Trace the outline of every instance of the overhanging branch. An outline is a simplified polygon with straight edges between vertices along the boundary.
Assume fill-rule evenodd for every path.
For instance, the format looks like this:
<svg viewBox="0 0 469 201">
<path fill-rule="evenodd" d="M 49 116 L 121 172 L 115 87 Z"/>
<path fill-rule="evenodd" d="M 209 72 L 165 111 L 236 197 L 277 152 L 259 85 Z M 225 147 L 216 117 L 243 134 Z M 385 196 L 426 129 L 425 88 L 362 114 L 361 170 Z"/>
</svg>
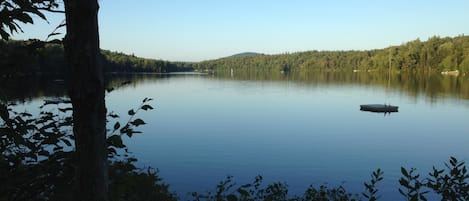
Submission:
<svg viewBox="0 0 469 201">
<path fill-rule="evenodd" d="M 55 13 L 63 13 L 64 15 L 65 11 L 61 10 L 55 10 L 47 8 L 38 8 L 38 10 L 50 12 Z"/>
</svg>

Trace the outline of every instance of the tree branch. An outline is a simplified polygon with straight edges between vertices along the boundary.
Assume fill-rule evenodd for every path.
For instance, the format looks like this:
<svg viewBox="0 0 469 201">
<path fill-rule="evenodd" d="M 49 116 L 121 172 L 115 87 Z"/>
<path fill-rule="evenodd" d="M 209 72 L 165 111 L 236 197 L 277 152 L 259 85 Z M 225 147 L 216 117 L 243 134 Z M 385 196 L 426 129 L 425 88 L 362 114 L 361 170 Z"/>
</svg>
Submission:
<svg viewBox="0 0 469 201">
<path fill-rule="evenodd" d="M 39 10 L 55 13 L 63 13 L 64 15 L 65 11 L 63 10 L 55 10 L 48 8 L 38 8 L 38 10 Z"/>
</svg>

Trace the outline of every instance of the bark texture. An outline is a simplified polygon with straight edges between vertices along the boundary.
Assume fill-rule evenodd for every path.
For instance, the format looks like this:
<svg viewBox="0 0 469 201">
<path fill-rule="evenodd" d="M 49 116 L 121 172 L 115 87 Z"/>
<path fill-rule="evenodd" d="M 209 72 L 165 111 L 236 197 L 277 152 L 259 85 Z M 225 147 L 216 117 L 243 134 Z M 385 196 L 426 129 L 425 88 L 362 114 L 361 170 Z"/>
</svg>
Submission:
<svg viewBox="0 0 469 201">
<path fill-rule="evenodd" d="M 64 0 L 65 5 L 67 34 L 64 41 L 66 58 L 68 63 L 69 94 L 72 101 L 73 109 L 73 118 L 74 122 L 73 129 L 75 139 L 76 151 L 76 164 L 77 164 L 75 198 L 81 201 L 108 201 L 108 179 L 106 145 L 106 113 L 104 95 L 104 84 L 103 69 L 98 59 L 99 47 L 98 16 L 98 10 L 99 8 L 97 0 Z"/>
</svg>

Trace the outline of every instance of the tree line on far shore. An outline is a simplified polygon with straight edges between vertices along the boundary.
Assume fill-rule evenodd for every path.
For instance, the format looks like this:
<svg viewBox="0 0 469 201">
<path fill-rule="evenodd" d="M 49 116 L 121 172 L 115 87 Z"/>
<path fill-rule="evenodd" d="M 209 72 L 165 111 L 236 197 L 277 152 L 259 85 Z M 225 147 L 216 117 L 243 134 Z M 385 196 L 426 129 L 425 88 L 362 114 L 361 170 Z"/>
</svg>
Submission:
<svg viewBox="0 0 469 201">
<path fill-rule="evenodd" d="M 435 71 L 439 72 L 446 71 L 469 72 L 469 36 L 462 35 L 455 37 L 442 37 L 434 36 L 425 41 L 418 39 L 396 46 L 392 46 L 382 49 L 359 51 L 354 50 L 346 51 L 311 51 L 270 55 L 261 54 L 255 55 L 235 57 L 230 57 L 205 61 L 195 64 L 194 68 L 201 70 L 216 71 L 231 71 L 229 70 L 255 71 L 259 72 L 266 71 L 291 71 L 318 70 L 333 71 L 337 70 L 354 71 L 392 70 L 393 71 Z"/>
<path fill-rule="evenodd" d="M 65 74 L 66 68 L 64 67 L 66 64 L 64 54 L 64 49 L 62 43 L 49 42 L 45 42 L 37 40 L 17 41 L 19 40 L 0 40 L 0 72 L 4 75 L 23 75 L 45 73 Z M 192 71 L 192 64 L 187 62 L 171 62 L 162 60 L 142 58 L 118 52 L 106 50 L 101 50 L 99 56 L 104 68 L 105 72 L 143 72 L 164 73 L 171 72 Z"/>
<path fill-rule="evenodd" d="M 246 72 L 301 71 L 310 71 L 314 70 L 327 71 L 410 71 L 440 72 L 449 71 L 460 73 L 469 73 L 469 36 L 462 35 L 455 37 L 442 37 L 434 36 L 425 41 L 418 39 L 396 46 L 392 46 L 382 49 L 358 51 L 354 50 L 344 51 L 310 51 L 272 55 L 260 54 L 250 54 L 245 56 L 227 57 L 199 62 L 175 62 L 153 59 L 148 59 L 109 50 L 101 50 L 99 56 L 106 72 L 148 72 L 159 73 L 197 71 L 228 71 L 233 70 Z M 59 43 L 42 42 L 37 40 L 19 41 L 12 40 L 8 41 L 0 40 L 0 73 L 8 74 L 61 73 L 65 73 L 65 64 L 63 46 Z"/>
</svg>

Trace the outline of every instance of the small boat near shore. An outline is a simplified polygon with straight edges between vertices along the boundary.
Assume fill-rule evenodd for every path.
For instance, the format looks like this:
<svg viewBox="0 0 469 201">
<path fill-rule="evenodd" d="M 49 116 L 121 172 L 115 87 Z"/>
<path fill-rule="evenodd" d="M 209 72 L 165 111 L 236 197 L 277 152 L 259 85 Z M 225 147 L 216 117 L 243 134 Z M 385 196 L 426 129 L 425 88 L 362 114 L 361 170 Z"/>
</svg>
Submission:
<svg viewBox="0 0 469 201">
<path fill-rule="evenodd" d="M 398 112 L 398 106 L 389 105 L 385 104 L 366 104 L 364 105 L 360 105 L 360 109 L 361 111 L 365 111 L 381 113 L 385 113 Z"/>
</svg>

